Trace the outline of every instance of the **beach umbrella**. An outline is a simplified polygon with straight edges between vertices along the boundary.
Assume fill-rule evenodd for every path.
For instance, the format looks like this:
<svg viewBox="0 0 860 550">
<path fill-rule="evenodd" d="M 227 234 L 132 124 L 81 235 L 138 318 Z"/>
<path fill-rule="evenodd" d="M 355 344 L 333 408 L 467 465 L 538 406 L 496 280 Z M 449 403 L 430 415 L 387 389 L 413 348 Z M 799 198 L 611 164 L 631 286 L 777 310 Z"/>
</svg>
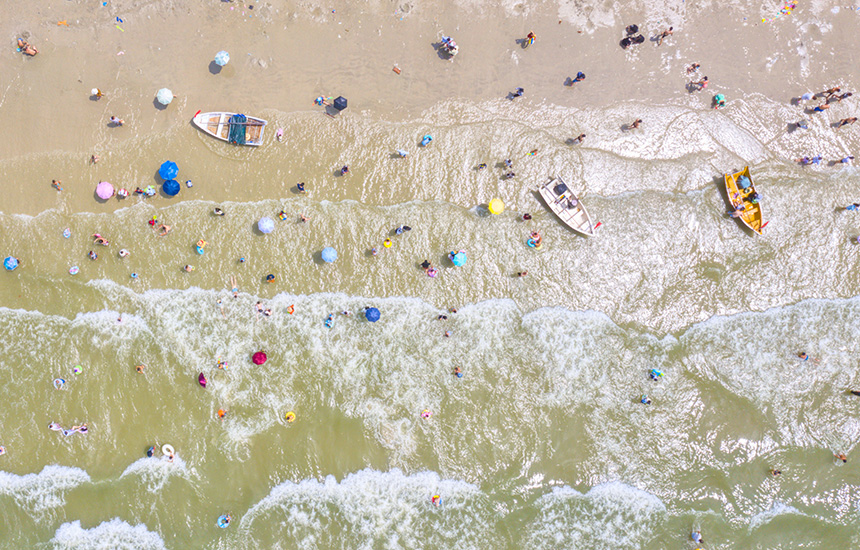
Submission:
<svg viewBox="0 0 860 550">
<path fill-rule="evenodd" d="M 172 161 L 168 160 L 161 165 L 159 169 L 159 175 L 162 179 L 167 180 L 174 179 L 178 174 L 178 167 L 176 163 Z"/>
<path fill-rule="evenodd" d="M 226 51 L 219 51 L 215 56 L 214 60 L 216 64 L 222 67 L 228 63 L 230 59 L 230 54 Z"/>
<path fill-rule="evenodd" d="M 258 227 L 259 231 L 265 234 L 271 233 L 274 229 L 274 222 L 271 218 L 267 217 L 262 217 L 258 223 Z"/>
<path fill-rule="evenodd" d="M 334 101 L 333 105 L 336 110 L 341 111 L 347 108 L 347 99 L 342 96 L 338 96 Z"/>
<path fill-rule="evenodd" d="M 456 253 L 452 257 L 452 263 L 456 266 L 462 266 L 466 264 L 467 258 L 466 254 L 461 251 Z"/>
<path fill-rule="evenodd" d="M 331 247 L 327 247 L 323 249 L 321 255 L 324 262 L 330 263 L 334 262 L 337 258 L 337 253 L 335 249 Z"/>
<path fill-rule="evenodd" d="M 365 309 L 365 315 L 366 319 L 370 322 L 374 322 L 374 323 L 380 319 L 380 313 L 378 309 L 374 307 L 370 307 Z"/>
<path fill-rule="evenodd" d="M 19 263 L 16 257 L 9 256 L 4 259 L 4 266 L 7 271 L 12 271 L 18 267 Z"/>
<path fill-rule="evenodd" d="M 174 98 L 174 94 L 171 90 L 166 88 L 163 88 L 158 90 L 156 97 L 157 101 L 161 104 L 166 106 L 170 104 Z"/>
<path fill-rule="evenodd" d="M 504 210 L 505 206 L 502 200 L 497 198 L 493 198 L 489 203 L 488 208 L 491 213 L 495 215 L 501 214 Z"/>
<path fill-rule="evenodd" d="M 173 179 L 170 179 L 164 182 L 162 189 L 165 194 L 169 196 L 174 196 L 178 194 L 180 190 L 180 186 L 179 182 Z"/>
<path fill-rule="evenodd" d="M 259 351 L 254 353 L 252 357 L 252 361 L 257 365 L 263 365 L 267 360 L 267 355 L 264 351 Z"/>
<path fill-rule="evenodd" d="M 114 187 L 109 182 L 103 181 L 97 185 L 96 193 L 98 197 L 105 200 L 111 198 L 114 194 Z"/>
</svg>

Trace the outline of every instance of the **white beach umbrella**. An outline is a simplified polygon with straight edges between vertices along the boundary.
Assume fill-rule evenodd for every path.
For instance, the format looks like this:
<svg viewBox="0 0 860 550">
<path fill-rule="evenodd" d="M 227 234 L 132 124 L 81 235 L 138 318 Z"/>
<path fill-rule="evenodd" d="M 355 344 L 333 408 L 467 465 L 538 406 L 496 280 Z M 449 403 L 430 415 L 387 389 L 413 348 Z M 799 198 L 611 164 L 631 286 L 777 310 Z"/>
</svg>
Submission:
<svg viewBox="0 0 860 550">
<path fill-rule="evenodd" d="M 174 97 L 174 96 L 171 90 L 166 88 L 161 88 L 157 93 L 156 98 L 158 102 L 165 106 L 170 104 Z"/>
<path fill-rule="evenodd" d="M 228 63 L 230 59 L 230 54 L 226 51 L 219 51 L 215 56 L 214 60 L 216 64 L 222 67 Z"/>
</svg>

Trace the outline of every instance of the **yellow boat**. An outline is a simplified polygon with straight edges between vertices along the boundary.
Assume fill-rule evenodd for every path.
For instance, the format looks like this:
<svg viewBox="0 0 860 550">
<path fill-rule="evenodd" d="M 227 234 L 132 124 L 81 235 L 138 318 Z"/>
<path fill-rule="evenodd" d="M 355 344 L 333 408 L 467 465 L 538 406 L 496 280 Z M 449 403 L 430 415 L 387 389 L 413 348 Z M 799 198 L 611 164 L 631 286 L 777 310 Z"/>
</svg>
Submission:
<svg viewBox="0 0 860 550">
<path fill-rule="evenodd" d="M 733 217 L 737 217 L 751 230 L 760 235 L 766 223 L 762 223 L 762 208 L 759 196 L 754 187 L 748 166 L 741 171 L 733 174 L 726 173 L 724 177 L 727 195 L 733 211 Z M 738 180 L 744 176 L 750 184 L 745 187 Z"/>
</svg>

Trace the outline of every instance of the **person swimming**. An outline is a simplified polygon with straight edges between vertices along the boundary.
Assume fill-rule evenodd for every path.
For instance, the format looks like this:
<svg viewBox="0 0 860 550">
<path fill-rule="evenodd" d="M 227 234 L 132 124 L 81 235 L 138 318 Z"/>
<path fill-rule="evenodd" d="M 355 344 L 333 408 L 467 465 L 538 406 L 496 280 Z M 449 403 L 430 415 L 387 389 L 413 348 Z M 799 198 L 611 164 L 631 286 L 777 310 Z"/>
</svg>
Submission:
<svg viewBox="0 0 860 550">
<path fill-rule="evenodd" d="M 662 371 L 661 371 L 657 369 L 652 369 L 649 373 L 649 377 L 654 381 L 658 381 L 663 375 Z"/>
<path fill-rule="evenodd" d="M 643 394 L 640 399 L 640 403 L 647 405 L 653 404 L 650 398 L 648 396 Z"/>
<path fill-rule="evenodd" d="M 458 378 L 462 378 L 463 376 L 463 374 L 461 369 L 459 366 L 455 366 L 453 370 L 453 374 Z"/>
<path fill-rule="evenodd" d="M 333 322 L 333 314 L 330 313 L 324 323 L 324 325 L 328 328 L 332 328 Z"/>
</svg>

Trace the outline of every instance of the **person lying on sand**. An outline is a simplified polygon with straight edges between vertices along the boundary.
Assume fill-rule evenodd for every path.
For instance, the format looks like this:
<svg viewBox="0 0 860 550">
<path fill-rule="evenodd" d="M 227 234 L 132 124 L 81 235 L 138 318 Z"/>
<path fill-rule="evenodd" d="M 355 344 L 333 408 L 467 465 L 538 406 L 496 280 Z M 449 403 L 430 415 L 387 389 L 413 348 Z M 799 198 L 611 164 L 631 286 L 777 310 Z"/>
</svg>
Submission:
<svg viewBox="0 0 860 550">
<path fill-rule="evenodd" d="M 20 38 L 17 39 L 17 44 L 20 51 L 26 55 L 34 56 L 40 52 L 37 49 L 24 40 Z"/>
</svg>

